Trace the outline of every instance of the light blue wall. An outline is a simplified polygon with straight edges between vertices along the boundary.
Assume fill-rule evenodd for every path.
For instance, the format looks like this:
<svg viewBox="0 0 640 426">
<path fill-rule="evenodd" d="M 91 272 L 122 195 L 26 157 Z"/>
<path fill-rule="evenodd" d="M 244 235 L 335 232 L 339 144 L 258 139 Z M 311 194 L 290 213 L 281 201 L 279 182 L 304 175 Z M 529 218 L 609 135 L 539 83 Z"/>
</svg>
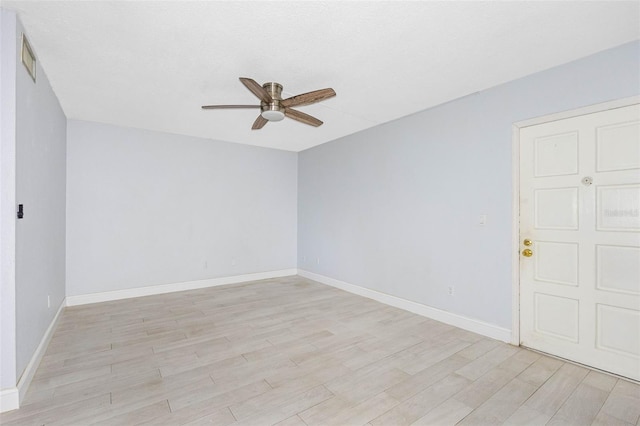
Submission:
<svg viewBox="0 0 640 426">
<path fill-rule="evenodd" d="M 16 60 L 17 56 L 16 29 L 17 21 L 15 13 L 0 9 L 0 193 L 0 364 L 0 391 L 14 387 L 17 380 L 16 367 L 15 278 L 15 143 L 16 75 Z"/>
<path fill-rule="evenodd" d="M 16 202 L 24 205 L 25 213 L 24 218 L 16 221 L 16 348 L 17 373 L 19 377 L 24 370 L 54 317 L 65 296 L 66 133 L 67 120 L 42 68 L 37 61 L 36 83 L 32 79 L 18 59 L 16 74 Z M 18 19 L 17 32 L 18 53 L 20 51 L 21 35 L 24 30 Z M 37 59 L 37 46 L 33 46 Z"/>
<path fill-rule="evenodd" d="M 302 152 L 299 157 L 298 180 L 298 267 L 305 270 L 507 328 L 511 328 L 511 234 L 512 124 L 526 119 L 640 94 L 640 43 L 634 42 L 558 67 L 523 78 Z M 477 224 L 479 215 L 487 215 L 487 225 L 482 227 Z M 455 296 L 449 296 L 446 289 L 455 285 Z"/>
<path fill-rule="evenodd" d="M 68 120 L 67 191 L 67 296 L 113 291 L 140 287 L 296 268 L 297 191 L 297 153 L 77 120 Z"/>
</svg>

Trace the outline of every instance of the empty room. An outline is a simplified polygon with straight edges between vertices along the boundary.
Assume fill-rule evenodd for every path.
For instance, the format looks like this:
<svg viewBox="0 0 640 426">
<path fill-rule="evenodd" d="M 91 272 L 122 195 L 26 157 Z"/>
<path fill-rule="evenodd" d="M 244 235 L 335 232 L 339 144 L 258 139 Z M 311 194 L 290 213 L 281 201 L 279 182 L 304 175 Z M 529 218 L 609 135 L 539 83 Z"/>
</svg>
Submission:
<svg viewBox="0 0 640 426">
<path fill-rule="evenodd" d="M 0 425 L 369 425 L 640 425 L 640 1 L 52 1 L 1 0 L 0 7 Z"/>
</svg>

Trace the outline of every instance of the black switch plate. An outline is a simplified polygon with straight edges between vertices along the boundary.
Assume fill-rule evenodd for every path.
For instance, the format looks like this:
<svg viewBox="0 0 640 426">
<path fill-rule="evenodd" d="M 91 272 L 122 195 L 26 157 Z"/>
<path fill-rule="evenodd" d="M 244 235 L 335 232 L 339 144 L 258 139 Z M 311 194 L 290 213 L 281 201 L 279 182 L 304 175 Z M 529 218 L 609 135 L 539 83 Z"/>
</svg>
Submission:
<svg viewBox="0 0 640 426">
<path fill-rule="evenodd" d="M 18 207 L 17 217 L 18 219 L 22 219 L 24 216 L 23 208 L 23 204 L 19 204 Z"/>
</svg>

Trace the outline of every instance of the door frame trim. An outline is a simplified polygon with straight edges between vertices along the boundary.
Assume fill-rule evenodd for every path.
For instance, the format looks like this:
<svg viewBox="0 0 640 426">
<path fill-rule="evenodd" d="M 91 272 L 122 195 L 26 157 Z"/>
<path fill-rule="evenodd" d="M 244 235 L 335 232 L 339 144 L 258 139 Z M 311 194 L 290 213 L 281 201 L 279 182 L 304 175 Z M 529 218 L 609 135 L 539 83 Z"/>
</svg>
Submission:
<svg viewBox="0 0 640 426">
<path fill-rule="evenodd" d="M 520 132 L 522 128 L 555 121 L 624 107 L 640 103 L 640 95 L 596 104 L 571 110 L 554 113 L 517 122 L 512 124 L 512 316 L 511 345 L 520 346 L 520 248 L 519 222 L 520 212 L 519 206 L 520 190 L 519 176 L 520 172 Z"/>
</svg>

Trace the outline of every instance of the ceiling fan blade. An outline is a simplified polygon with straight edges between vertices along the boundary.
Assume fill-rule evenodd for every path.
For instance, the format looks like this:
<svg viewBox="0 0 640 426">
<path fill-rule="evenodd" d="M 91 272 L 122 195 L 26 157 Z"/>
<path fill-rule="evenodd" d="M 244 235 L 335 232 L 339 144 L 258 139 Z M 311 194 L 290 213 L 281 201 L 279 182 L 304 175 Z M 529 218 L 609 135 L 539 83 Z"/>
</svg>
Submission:
<svg viewBox="0 0 640 426">
<path fill-rule="evenodd" d="M 319 102 L 337 95 L 336 92 L 331 88 L 326 88 L 294 96 L 281 101 L 281 105 L 285 107 L 307 105 Z"/>
<path fill-rule="evenodd" d="M 263 115 L 259 115 L 252 125 L 252 130 L 255 130 L 263 128 L 268 122 L 268 120 L 263 117 L 261 116 Z"/>
<path fill-rule="evenodd" d="M 295 120 L 312 126 L 317 127 L 323 124 L 323 122 L 316 118 L 307 114 L 290 108 L 286 108 L 284 112 L 286 116 Z"/>
<path fill-rule="evenodd" d="M 205 105 L 200 108 L 205 109 L 234 109 L 253 108 L 260 108 L 260 105 Z"/>
<path fill-rule="evenodd" d="M 257 97 L 262 101 L 268 103 L 274 102 L 271 95 L 261 86 L 253 79 L 240 77 L 240 81 Z"/>
</svg>

